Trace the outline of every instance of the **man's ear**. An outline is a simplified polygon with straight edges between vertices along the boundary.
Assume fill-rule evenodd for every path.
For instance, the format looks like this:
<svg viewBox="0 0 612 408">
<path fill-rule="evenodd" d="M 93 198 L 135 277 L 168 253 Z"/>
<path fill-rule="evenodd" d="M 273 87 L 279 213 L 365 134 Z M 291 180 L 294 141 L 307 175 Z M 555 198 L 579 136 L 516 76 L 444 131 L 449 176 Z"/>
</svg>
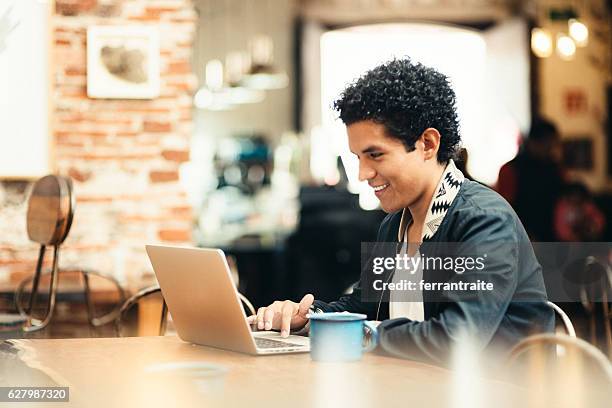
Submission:
<svg viewBox="0 0 612 408">
<path fill-rule="evenodd" d="M 440 142 L 441 136 L 437 129 L 433 128 L 428 128 L 421 134 L 420 138 L 423 143 L 424 147 L 424 156 L 425 160 L 436 159 L 438 151 L 440 146 Z"/>
</svg>

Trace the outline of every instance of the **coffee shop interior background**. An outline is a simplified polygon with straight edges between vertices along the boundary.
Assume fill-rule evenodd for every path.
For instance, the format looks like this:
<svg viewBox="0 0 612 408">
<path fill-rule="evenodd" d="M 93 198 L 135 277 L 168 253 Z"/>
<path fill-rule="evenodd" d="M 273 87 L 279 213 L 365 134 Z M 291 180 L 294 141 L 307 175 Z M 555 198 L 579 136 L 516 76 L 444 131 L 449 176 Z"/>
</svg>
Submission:
<svg viewBox="0 0 612 408">
<path fill-rule="evenodd" d="M 155 281 L 144 248 L 144 243 L 220 247 L 230 254 L 239 288 L 257 307 L 279 297 L 295 298 L 311 290 L 327 301 L 346 291 L 359 276 L 360 242 L 373 241 L 383 214 L 372 191 L 356 180 L 356 159 L 348 152 L 344 129 L 332 113 L 331 104 L 344 85 L 360 73 L 393 56 L 409 56 L 446 72 L 457 91 L 464 146 L 469 154 L 467 170 L 476 180 L 495 188 L 500 167 L 515 156 L 534 116 L 544 116 L 556 124 L 564 144 L 567 176 L 587 187 L 609 220 L 612 177 L 609 107 L 611 71 L 610 1 L 600 0 L 282 0 L 57 0 L 53 1 L 11 0 L 0 5 L 0 59 L 6 63 L 0 83 L 13 91 L 0 96 L 4 113 L 11 107 L 19 112 L 0 117 L 10 128 L 0 136 L 0 178 L 0 285 L 11 289 L 34 271 L 38 251 L 25 234 L 27 199 L 34 179 L 51 172 L 72 178 L 77 204 L 73 227 L 63 247 L 60 268 L 91 269 L 113 277 L 131 291 Z M 118 87 L 94 70 L 105 64 L 112 73 L 112 57 L 147 60 L 142 81 L 134 70 L 129 89 Z M 569 20 L 579 20 L 588 30 L 588 44 L 567 37 Z M 42 57 L 35 69 L 24 69 L 32 43 Z M 41 129 L 30 116 L 34 105 L 41 116 Z M 600 240 L 611 240 L 610 220 Z M 35 79 L 44 85 L 34 90 L 26 85 Z M 101 58 L 89 54 L 98 46 Z"/>
</svg>

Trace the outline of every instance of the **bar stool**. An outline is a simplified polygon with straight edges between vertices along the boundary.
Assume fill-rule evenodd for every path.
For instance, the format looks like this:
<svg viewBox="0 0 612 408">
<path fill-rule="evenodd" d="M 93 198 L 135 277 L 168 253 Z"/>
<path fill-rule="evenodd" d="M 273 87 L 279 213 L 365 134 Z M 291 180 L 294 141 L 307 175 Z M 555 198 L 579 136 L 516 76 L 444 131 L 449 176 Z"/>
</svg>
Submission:
<svg viewBox="0 0 612 408">
<path fill-rule="evenodd" d="M 50 322 L 54 314 L 58 281 L 58 262 L 61 245 L 67 237 L 72 223 L 75 206 L 75 200 L 72 189 L 72 182 L 69 178 L 55 175 L 48 175 L 38 180 L 34 185 L 28 201 L 27 218 L 27 232 L 30 240 L 40 245 L 38 258 L 35 271 L 32 280 L 32 287 L 26 307 L 21 314 L 6 314 L 0 315 L 0 325 L 3 331 L 17 331 L 23 333 L 30 333 L 44 329 Z M 46 312 L 42 319 L 35 319 L 32 314 L 38 293 L 42 267 L 46 250 L 49 245 L 53 248 L 53 258 Z"/>
</svg>

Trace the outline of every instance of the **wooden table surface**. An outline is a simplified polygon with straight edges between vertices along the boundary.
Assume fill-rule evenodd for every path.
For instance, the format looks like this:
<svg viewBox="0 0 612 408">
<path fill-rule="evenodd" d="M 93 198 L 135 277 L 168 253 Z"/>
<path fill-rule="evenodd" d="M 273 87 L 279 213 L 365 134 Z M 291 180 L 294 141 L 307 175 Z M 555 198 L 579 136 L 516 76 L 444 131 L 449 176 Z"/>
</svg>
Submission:
<svg viewBox="0 0 612 408">
<path fill-rule="evenodd" d="M 309 354 L 296 354 L 265 356 L 252 356 L 186 343 L 173 336 L 159 337 L 74 339 L 33 339 L 7 340 L 0 349 L 0 386 L 70 386 L 70 404 L 54 403 L 54 406 L 106 407 L 245 406 L 270 405 L 274 406 L 335 407 L 449 406 L 460 407 L 490 406 L 479 402 L 495 401 L 495 406 L 519 406 L 523 397 L 519 387 L 501 382 L 466 378 L 464 372 L 456 372 L 420 363 L 371 354 L 365 355 L 362 361 L 351 363 L 324 363 L 311 361 Z M 164 375 L 147 372 L 157 364 L 169 362 L 204 362 L 221 367 L 227 372 L 208 378 L 190 378 L 180 374 Z M 50 406 L 41 402 L 38 406 Z"/>
</svg>

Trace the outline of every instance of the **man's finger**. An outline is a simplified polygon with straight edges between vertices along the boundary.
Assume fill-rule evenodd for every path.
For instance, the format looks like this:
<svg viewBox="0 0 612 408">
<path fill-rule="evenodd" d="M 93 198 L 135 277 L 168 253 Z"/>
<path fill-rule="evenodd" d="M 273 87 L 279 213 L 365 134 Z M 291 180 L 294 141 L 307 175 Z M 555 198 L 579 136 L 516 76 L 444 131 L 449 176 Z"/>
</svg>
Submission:
<svg viewBox="0 0 612 408">
<path fill-rule="evenodd" d="M 264 329 L 266 330 L 270 330 L 272 329 L 272 325 L 275 312 L 272 308 L 267 308 L 264 314 L 264 323 L 265 321 Z"/>
<path fill-rule="evenodd" d="M 309 310 L 312 305 L 314 301 L 314 296 L 311 294 L 306 294 L 302 299 L 299 304 L 299 309 L 298 313 L 301 317 L 306 318 L 306 317 L 309 312 Z"/>
<path fill-rule="evenodd" d="M 281 312 L 281 337 L 288 337 L 292 318 L 295 312 L 294 303 L 290 301 L 286 301 L 283 305 Z"/>
<path fill-rule="evenodd" d="M 259 330 L 263 330 L 264 328 L 264 314 L 266 310 L 266 308 L 265 307 L 261 307 L 258 309 L 257 316 L 257 327 Z"/>
</svg>

